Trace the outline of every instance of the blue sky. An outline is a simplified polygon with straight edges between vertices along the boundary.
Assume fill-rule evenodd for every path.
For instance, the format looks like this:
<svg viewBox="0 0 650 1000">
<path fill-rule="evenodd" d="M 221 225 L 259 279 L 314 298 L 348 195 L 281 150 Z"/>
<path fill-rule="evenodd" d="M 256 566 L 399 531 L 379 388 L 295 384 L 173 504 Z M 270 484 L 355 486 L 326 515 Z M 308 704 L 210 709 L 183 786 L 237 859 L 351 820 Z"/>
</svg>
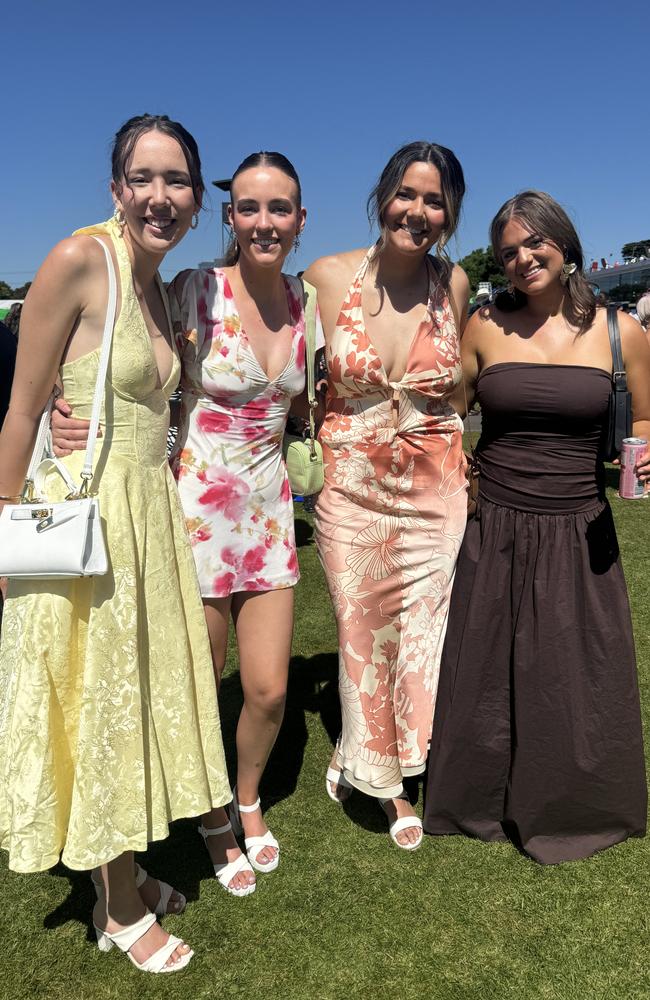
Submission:
<svg viewBox="0 0 650 1000">
<path fill-rule="evenodd" d="M 3 13 L 2 239 L 0 243 L 0 278 L 15 286 L 31 278 L 50 247 L 74 229 L 111 214 L 108 159 L 111 136 L 126 118 L 145 111 L 177 117 L 198 138 L 206 180 L 229 175 L 244 156 L 258 149 L 279 149 L 291 158 L 301 177 L 308 222 L 300 251 L 290 260 L 289 271 L 305 266 L 316 256 L 371 242 L 365 211 L 366 196 L 391 153 L 404 142 L 423 138 L 450 146 L 463 163 L 468 189 L 459 235 L 449 248 L 454 259 L 487 242 L 488 223 L 504 200 L 527 186 L 547 190 L 568 209 L 582 237 L 587 257 L 618 256 L 623 242 L 650 237 L 650 131 L 648 127 L 648 37 L 650 6 L 647 1 L 510 3 L 336 0 L 321 3 L 257 2 L 191 4 L 170 0 L 124 5 L 23 0 Z M 202 214 L 201 224 L 164 262 L 163 277 L 220 253 L 220 192 L 211 187 L 211 211 Z"/>
</svg>

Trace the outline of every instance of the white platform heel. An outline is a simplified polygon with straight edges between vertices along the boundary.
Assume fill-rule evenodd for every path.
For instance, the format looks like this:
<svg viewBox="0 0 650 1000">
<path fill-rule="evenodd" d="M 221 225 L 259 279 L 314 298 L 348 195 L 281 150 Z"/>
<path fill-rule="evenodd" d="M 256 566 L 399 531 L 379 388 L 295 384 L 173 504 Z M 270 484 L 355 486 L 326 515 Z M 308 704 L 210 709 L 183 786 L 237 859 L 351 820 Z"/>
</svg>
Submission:
<svg viewBox="0 0 650 1000">
<path fill-rule="evenodd" d="M 129 950 L 151 927 L 156 921 L 156 915 L 148 911 L 142 918 L 135 923 L 116 932 L 110 933 L 94 925 L 98 946 L 101 952 L 109 952 L 114 945 L 127 954 L 131 961 L 139 970 L 152 973 L 171 973 L 179 971 L 188 965 L 194 953 L 191 949 L 171 965 L 165 965 L 176 948 L 184 944 L 182 940 L 170 934 L 168 941 L 144 962 L 140 963 L 132 956 Z"/>
<path fill-rule="evenodd" d="M 244 842 L 248 859 L 253 868 L 260 873 L 269 873 L 277 869 L 279 864 L 279 843 L 269 830 L 262 836 L 245 837 Z M 243 805 L 238 802 L 236 787 L 233 792 L 233 800 L 231 806 L 231 821 L 233 830 L 236 836 L 242 835 L 243 831 L 240 813 L 252 813 L 261 808 L 259 796 L 253 805 Z M 266 847 L 270 847 L 275 849 L 277 853 L 271 861 L 265 864 L 257 860 L 261 851 Z"/>
<path fill-rule="evenodd" d="M 257 887 L 255 883 L 242 888 L 234 888 L 229 885 L 234 876 L 241 872 L 252 872 L 253 870 L 246 855 L 242 854 L 231 863 L 213 864 L 215 876 L 222 887 L 230 894 L 237 897 L 244 897 L 253 893 Z M 202 825 L 197 828 L 204 840 L 207 850 L 208 846 L 207 841 L 209 836 L 219 836 L 233 829 L 231 823 L 227 823 L 217 828 L 207 828 Z"/>
</svg>

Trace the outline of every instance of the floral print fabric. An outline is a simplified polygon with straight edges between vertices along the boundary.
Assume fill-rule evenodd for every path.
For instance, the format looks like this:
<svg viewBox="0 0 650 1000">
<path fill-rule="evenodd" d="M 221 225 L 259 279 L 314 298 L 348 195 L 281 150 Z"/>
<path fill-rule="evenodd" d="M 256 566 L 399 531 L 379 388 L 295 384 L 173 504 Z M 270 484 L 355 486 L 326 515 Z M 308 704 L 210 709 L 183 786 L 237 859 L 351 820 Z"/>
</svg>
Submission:
<svg viewBox="0 0 650 1000">
<path fill-rule="evenodd" d="M 109 572 L 101 577 L 46 581 L 11 580 L 3 618 L 0 657 L 0 845 L 9 851 L 9 868 L 22 872 L 46 870 L 61 859 L 71 869 L 90 869 L 131 850 L 145 851 L 148 841 L 166 838 L 171 820 L 198 815 L 230 801 L 210 649 L 194 564 L 175 483 L 166 459 L 169 397 L 180 375 L 177 357 L 166 384 L 161 387 L 151 341 L 134 291 L 128 253 L 114 221 L 83 231 L 111 237 L 118 259 L 122 301 L 115 327 L 102 419 L 103 435 L 98 441 L 93 489 L 97 489 L 109 556 Z M 100 352 L 94 351 L 61 367 L 65 396 L 81 419 L 89 419 Z M 49 499 L 62 500 L 69 489 L 55 474 L 46 488 Z M 77 451 L 64 461 L 77 482 L 85 454 Z"/>
<path fill-rule="evenodd" d="M 182 361 L 182 403 L 179 431 L 172 458 L 198 572 L 202 597 L 217 598 L 241 591 L 266 591 L 294 586 L 299 578 L 291 492 L 282 455 L 282 441 L 291 399 L 303 391 L 305 382 L 305 349 L 302 283 L 296 278 L 284 277 L 293 333 L 290 356 L 284 370 L 270 382 L 257 360 L 243 329 L 227 276 L 220 269 L 190 272 L 179 302 L 171 295 L 175 331 Z"/>
<path fill-rule="evenodd" d="M 366 257 L 349 290 L 326 352 L 329 376 L 326 417 L 320 435 L 325 461 L 325 487 L 316 506 L 318 548 L 336 613 L 339 644 L 339 681 L 343 723 L 337 761 L 351 784 L 374 796 L 395 797 L 403 791 L 402 777 L 424 772 L 431 731 L 441 654 L 454 569 L 466 522 L 466 488 L 460 419 L 448 401 L 461 376 L 459 342 L 449 302 L 431 274 L 428 308 L 410 346 L 406 371 L 400 382 L 391 382 L 365 330 L 361 300 L 362 282 L 370 257 Z"/>
</svg>

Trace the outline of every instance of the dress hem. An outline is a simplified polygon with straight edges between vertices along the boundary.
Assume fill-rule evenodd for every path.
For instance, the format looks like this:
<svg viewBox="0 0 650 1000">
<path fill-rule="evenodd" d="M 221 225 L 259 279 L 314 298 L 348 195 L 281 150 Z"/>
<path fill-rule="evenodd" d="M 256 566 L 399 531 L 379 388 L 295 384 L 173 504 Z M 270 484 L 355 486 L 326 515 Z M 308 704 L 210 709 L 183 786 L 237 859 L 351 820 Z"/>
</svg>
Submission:
<svg viewBox="0 0 650 1000">
<path fill-rule="evenodd" d="M 34 866 L 26 867 L 17 867 L 12 864 L 9 848 L 0 843 L 0 849 L 9 855 L 8 860 L 8 866 L 9 870 L 18 874 L 31 874 L 49 870 L 53 868 L 60 863 L 69 869 L 75 871 L 89 871 L 94 868 L 107 864 L 129 851 L 145 853 L 150 843 L 166 840 L 169 836 L 169 825 L 179 820 L 195 818 L 212 809 L 224 807 L 232 800 L 232 791 L 226 797 L 220 796 L 221 801 L 213 800 L 211 805 L 204 809 L 199 809 L 195 812 L 184 812 L 170 817 L 163 828 L 158 828 L 150 835 L 145 834 L 129 838 L 118 852 L 110 855 L 96 858 L 89 863 L 81 863 L 66 855 L 65 847 L 57 853 L 46 854 L 43 860 Z"/>
</svg>

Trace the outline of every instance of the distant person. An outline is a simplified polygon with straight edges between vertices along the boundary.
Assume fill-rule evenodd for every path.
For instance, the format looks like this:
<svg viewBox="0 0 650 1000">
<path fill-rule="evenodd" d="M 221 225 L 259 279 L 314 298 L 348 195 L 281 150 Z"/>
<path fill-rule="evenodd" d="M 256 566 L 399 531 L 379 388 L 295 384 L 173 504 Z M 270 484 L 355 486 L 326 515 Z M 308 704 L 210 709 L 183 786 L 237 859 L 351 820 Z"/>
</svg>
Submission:
<svg viewBox="0 0 650 1000">
<path fill-rule="evenodd" d="M 4 323 L 16 338 L 18 338 L 19 332 L 19 324 L 23 306 L 23 302 L 14 302 L 4 318 Z"/>
<path fill-rule="evenodd" d="M 650 292 L 646 292 L 638 301 L 636 305 L 636 312 L 639 321 L 646 332 L 650 332 Z"/>
<path fill-rule="evenodd" d="M 4 322 L 0 322 L 0 430 L 8 409 L 14 373 L 17 347 L 15 336 Z"/>
</svg>

